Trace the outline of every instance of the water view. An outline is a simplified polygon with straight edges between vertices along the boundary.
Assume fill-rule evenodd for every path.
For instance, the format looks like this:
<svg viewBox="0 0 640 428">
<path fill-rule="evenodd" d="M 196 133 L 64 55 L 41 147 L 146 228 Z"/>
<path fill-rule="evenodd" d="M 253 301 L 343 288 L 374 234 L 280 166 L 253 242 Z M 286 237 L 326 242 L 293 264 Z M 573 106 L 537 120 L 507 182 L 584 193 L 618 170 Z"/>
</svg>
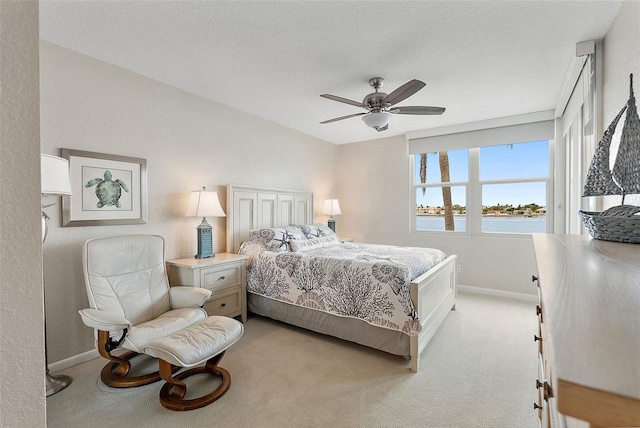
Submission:
<svg viewBox="0 0 640 428">
<path fill-rule="evenodd" d="M 542 216 L 533 218 L 521 217 L 482 217 L 482 232 L 489 233 L 546 233 L 546 218 Z M 416 216 L 416 226 L 417 230 L 430 231 L 444 231 L 444 217 L 440 216 Z M 455 231 L 466 231 L 466 217 L 454 217 Z"/>
</svg>

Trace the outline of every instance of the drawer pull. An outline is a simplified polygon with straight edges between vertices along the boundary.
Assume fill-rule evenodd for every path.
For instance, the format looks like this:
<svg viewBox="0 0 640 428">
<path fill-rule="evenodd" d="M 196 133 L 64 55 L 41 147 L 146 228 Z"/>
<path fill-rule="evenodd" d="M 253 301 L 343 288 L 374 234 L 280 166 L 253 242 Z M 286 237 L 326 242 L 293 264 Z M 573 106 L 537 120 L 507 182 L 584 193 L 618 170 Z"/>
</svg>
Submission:
<svg viewBox="0 0 640 428">
<path fill-rule="evenodd" d="M 534 275 L 532 275 L 532 282 L 534 282 L 538 281 L 538 277 L 537 277 Z"/>
<path fill-rule="evenodd" d="M 540 382 L 537 378 L 536 381 L 536 388 L 538 389 L 545 386 L 545 383 Z"/>
<path fill-rule="evenodd" d="M 540 305 L 536 305 L 536 315 L 540 315 L 542 312 Z"/>
<path fill-rule="evenodd" d="M 534 334 L 534 342 L 539 341 L 543 340 L 541 338 L 541 337 L 538 336 Z"/>
<path fill-rule="evenodd" d="M 226 303 L 223 303 L 219 306 L 224 307 L 226 306 Z"/>
<path fill-rule="evenodd" d="M 533 406 L 534 410 L 541 410 L 544 408 L 536 403 L 534 403 Z"/>
<path fill-rule="evenodd" d="M 222 276 L 217 280 L 221 281 L 219 280 L 224 280 L 227 278 L 225 276 Z"/>
</svg>

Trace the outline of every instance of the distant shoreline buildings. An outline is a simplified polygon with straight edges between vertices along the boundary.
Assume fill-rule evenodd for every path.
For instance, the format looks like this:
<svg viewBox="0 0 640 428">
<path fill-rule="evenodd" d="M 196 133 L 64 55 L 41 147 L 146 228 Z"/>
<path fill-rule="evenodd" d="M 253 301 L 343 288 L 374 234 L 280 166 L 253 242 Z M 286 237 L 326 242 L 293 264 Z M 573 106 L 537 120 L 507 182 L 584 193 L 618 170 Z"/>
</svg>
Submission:
<svg viewBox="0 0 640 428">
<path fill-rule="evenodd" d="M 546 215 L 546 207 L 537 208 L 536 210 L 527 207 L 522 209 L 483 209 L 482 215 L 485 217 L 538 217 Z M 423 206 L 421 205 L 416 208 L 416 216 L 444 216 L 444 207 Z M 464 216 L 467 211 L 463 208 L 461 209 L 453 209 L 453 216 Z"/>
</svg>

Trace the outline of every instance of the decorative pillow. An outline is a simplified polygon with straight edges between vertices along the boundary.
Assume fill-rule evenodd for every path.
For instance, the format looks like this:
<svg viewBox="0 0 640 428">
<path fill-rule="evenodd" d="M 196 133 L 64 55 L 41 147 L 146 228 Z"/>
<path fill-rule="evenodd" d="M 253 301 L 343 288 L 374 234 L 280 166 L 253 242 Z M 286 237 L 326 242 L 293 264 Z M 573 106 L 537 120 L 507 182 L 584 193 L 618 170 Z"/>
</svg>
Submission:
<svg viewBox="0 0 640 428">
<path fill-rule="evenodd" d="M 293 225 L 292 225 L 282 227 L 261 229 L 252 232 L 254 236 L 260 238 L 265 244 L 267 251 L 279 252 L 292 251 L 289 243 L 290 239 L 305 240 L 305 236 L 299 228 Z"/>
<path fill-rule="evenodd" d="M 305 251 L 320 248 L 338 245 L 340 245 L 340 241 L 338 240 L 337 236 L 333 235 L 334 236 L 325 236 L 317 238 L 308 239 L 302 240 L 290 240 L 289 242 L 291 246 L 292 251 L 297 252 Z"/>
<path fill-rule="evenodd" d="M 311 225 L 298 225 L 298 227 L 302 232 L 307 239 L 311 239 L 326 236 L 336 236 L 335 232 L 328 227 L 322 224 L 313 224 Z"/>
</svg>

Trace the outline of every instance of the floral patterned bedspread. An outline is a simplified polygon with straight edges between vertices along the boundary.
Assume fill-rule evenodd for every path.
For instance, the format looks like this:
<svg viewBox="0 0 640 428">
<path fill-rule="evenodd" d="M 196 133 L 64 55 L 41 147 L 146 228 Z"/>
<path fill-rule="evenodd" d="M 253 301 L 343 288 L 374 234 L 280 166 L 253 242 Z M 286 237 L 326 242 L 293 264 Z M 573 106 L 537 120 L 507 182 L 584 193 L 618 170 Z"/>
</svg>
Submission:
<svg viewBox="0 0 640 428">
<path fill-rule="evenodd" d="M 410 297 L 410 282 L 447 257 L 442 251 L 428 248 L 404 247 L 356 243 L 341 243 L 337 245 L 300 252 L 270 252 L 260 238 L 250 238 L 241 245 L 239 253 L 248 255 L 247 266 L 247 288 L 249 292 L 287 303 L 311 308 L 340 316 L 357 318 L 377 326 L 401 331 L 409 335 L 416 335 L 422 329 L 417 314 Z"/>
</svg>

